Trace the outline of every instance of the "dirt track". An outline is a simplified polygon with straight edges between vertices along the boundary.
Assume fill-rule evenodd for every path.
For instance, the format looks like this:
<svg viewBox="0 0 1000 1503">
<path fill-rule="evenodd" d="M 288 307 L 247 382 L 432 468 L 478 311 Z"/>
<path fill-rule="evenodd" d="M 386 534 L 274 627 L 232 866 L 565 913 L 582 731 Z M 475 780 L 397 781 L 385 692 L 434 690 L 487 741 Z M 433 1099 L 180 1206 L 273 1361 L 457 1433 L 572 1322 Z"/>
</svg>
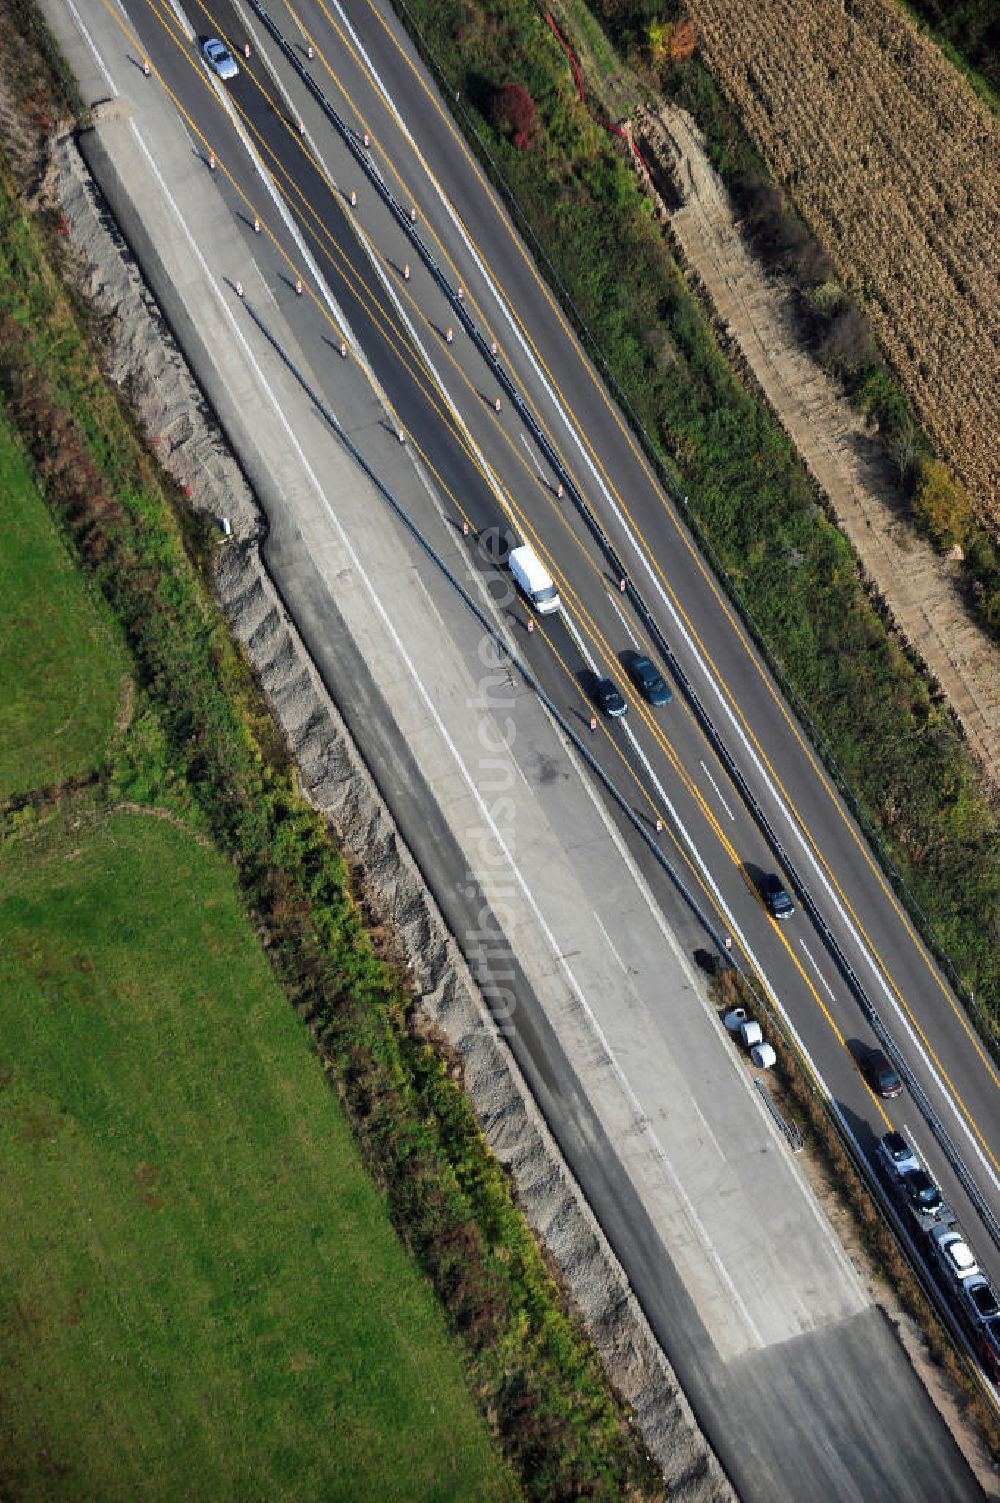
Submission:
<svg viewBox="0 0 1000 1503">
<path fill-rule="evenodd" d="M 828 499 L 840 523 L 907 640 L 921 654 L 963 724 L 970 743 L 995 786 L 1000 788 L 1000 653 L 970 617 L 956 588 L 954 566 L 921 541 L 894 507 L 881 453 L 862 420 L 796 339 L 790 292 L 765 274 L 747 250 L 734 219 L 726 191 L 708 161 L 700 134 L 686 113 L 665 105 L 657 116 L 644 115 L 634 124 L 648 154 L 652 150 L 683 198 L 679 209 L 662 209 L 690 274 L 702 284 L 726 333 L 741 352 L 771 406 Z"/>
</svg>

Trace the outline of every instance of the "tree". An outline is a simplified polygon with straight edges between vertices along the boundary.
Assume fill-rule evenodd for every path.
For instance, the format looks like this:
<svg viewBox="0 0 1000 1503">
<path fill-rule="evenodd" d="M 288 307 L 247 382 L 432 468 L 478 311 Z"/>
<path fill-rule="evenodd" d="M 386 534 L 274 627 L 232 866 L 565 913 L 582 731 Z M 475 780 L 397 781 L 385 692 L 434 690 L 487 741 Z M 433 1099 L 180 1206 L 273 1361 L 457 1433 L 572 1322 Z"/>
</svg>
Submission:
<svg viewBox="0 0 1000 1503">
<path fill-rule="evenodd" d="M 531 96 L 523 86 L 513 81 L 507 81 L 493 95 L 491 114 L 495 127 L 509 137 L 517 148 L 526 149 L 531 147 L 536 115 L 536 106 Z"/>
<path fill-rule="evenodd" d="M 940 549 L 949 549 L 966 540 L 973 519 L 970 500 L 962 485 L 953 477 L 944 463 L 936 459 L 924 458 L 920 463 L 918 484 L 912 505 L 913 516 Z"/>
</svg>

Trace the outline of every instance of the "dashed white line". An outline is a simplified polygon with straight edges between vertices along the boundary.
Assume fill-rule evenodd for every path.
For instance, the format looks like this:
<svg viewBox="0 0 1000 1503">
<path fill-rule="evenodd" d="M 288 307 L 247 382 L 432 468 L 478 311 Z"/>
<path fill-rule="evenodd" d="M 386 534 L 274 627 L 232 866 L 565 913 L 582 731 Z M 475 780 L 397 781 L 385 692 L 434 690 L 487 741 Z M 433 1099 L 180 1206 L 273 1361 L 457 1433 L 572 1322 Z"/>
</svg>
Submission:
<svg viewBox="0 0 1000 1503">
<path fill-rule="evenodd" d="M 800 935 L 799 942 L 801 947 L 821 984 L 832 1002 L 836 1001 L 835 995 L 822 972 L 818 964 L 811 953 L 804 939 Z"/>
<path fill-rule="evenodd" d="M 735 815 L 727 803 L 712 774 L 705 762 L 701 760 L 700 765 L 706 777 L 710 783 L 718 798 L 721 804 L 731 821 L 735 822 Z"/>
</svg>

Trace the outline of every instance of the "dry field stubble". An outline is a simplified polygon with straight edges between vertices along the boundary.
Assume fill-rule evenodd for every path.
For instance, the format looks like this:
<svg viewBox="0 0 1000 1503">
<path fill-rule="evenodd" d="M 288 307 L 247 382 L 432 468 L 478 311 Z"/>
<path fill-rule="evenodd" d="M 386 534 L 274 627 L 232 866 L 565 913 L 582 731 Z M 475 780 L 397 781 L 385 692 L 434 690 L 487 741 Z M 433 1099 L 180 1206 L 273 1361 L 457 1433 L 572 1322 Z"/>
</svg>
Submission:
<svg viewBox="0 0 1000 1503">
<path fill-rule="evenodd" d="M 704 55 L 769 162 L 833 256 L 844 279 L 862 290 L 877 330 L 922 421 L 972 494 L 982 520 L 1000 532 L 1000 127 L 954 69 L 889 0 L 760 0 L 750 9 L 740 0 L 690 0 Z"/>
</svg>

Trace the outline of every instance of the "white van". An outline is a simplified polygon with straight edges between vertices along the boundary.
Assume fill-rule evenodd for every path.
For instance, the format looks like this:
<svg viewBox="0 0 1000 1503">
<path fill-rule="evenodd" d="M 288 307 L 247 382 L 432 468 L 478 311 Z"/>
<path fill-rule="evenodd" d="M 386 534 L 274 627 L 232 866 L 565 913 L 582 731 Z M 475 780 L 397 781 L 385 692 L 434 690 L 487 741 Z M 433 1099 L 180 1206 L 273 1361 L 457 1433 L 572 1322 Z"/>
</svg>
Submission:
<svg viewBox="0 0 1000 1503">
<path fill-rule="evenodd" d="M 554 583 L 530 545 L 524 544 L 511 550 L 508 561 L 511 572 L 519 589 L 540 614 L 548 614 L 560 610 L 560 600 Z"/>
</svg>

